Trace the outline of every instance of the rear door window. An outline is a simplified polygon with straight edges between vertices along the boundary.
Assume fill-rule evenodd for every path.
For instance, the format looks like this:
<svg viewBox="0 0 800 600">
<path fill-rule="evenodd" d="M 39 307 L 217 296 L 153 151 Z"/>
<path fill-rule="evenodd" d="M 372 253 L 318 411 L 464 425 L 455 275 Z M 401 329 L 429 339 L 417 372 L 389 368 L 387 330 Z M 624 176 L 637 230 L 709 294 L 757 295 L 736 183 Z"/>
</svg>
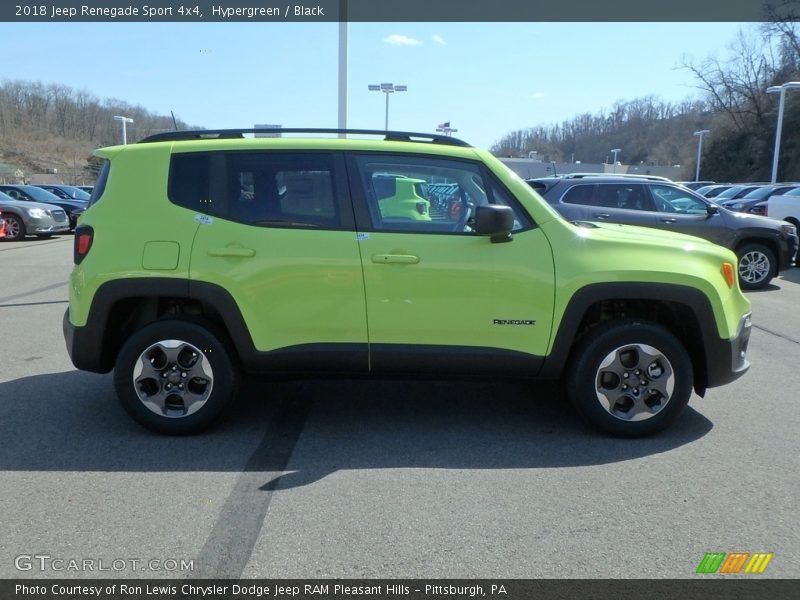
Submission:
<svg viewBox="0 0 800 600">
<path fill-rule="evenodd" d="M 337 186 L 343 183 L 337 179 L 334 156 L 330 153 L 263 152 L 212 152 L 177 154 L 172 157 L 168 192 L 170 200 L 177 205 L 206 214 L 250 225 L 273 227 L 315 227 L 334 229 L 342 227 L 343 202 L 350 202 Z"/>
</svg>

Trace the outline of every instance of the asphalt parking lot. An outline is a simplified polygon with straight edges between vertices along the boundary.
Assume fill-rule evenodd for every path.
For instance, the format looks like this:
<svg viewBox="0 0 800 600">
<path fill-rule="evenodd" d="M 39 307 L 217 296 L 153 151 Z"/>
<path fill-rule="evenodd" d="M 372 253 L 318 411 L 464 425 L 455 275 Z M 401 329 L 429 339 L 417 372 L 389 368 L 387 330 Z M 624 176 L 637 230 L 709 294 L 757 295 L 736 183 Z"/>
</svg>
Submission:
<svg viewBox="0 0 800 600">
<path fill-rule="evenodd" d="M 384 381 L 250 381 L 233 411 L 209 433 L 186 438 L 161 437 L 143 430 L 124 414 L 114 396 L 111 376 L 75 371 L 67 355 L 60 330 L 73 254 L 71 235 L 52 239 L 0 244 L 0 490 L 0 577 L 146 577 L 383 578 L 422 577 L 531 578 L 550 577 L 691 578 L 706 552 L 774 552 L 764 577 L 800 578 L 800 482 L 798 475 L 800 415 L 800 268 L 786 272 L 766 290 L 749 294 L 754 310 L 749 373 L 733 384 L 693 398 L 683 418 L 663 435 L 643 440 L 617 440 L 588 431 L 564 401 L 557 386 L 502 382 Z M 94 560 L 93 569 L 70 570 L 53 560 Z"/>
</svg>

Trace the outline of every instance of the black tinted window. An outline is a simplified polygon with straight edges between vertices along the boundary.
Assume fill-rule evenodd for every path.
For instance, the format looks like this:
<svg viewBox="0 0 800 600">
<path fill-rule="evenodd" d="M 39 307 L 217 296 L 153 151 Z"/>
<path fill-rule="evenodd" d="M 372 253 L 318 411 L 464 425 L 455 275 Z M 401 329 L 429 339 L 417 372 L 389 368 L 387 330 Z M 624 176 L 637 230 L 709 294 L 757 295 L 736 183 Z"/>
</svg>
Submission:
<svg viewBox="0 0 800 600">
<path fill-rule="evenodd" d="M 211 206 L 210 189 L 210 153 L 202 154 L 179 154 L 172 157 L 170 169 L 169 184 L 169 197 L 172 202 L 186 208 L 209 214 L 216 214 Z"/>
<path fill-rule="evenodd" d="M 563 201 L 567 203 L 588 205 L 597 207 L 617 209 L 648 211 L 652 210 L 652 206 L 641 184 L 629 184 L 602 183 L 591 185 L 578 185 L 571 188 L 563 197 Z"/>
<path fill-rule="evenodd" d="M 169 190 L 170 200 L 179 205 L 203 213 L 247 224 L 267 226 L 305 226 L 335 228 L 340 226 L 339 212 L 335 192 L 333 161 L 331 155 L 269 152 L 208 152 L 173 155 L 170 171 Z"/>
<path fill-rule="evenodd" d="M 110 171 L 110 161 L 104 159 L 97 179 L 90 196 L 87 208 L 99 201 L 104 191 Z"/>
<path fill-rule="evenodd" d="M 570 188 L 564 195 L 562 199 L 563 202 L 572 204 L 589 205 L 593 205 L 593 193 L 594 185 L 577 185 Z"/>
</svg>

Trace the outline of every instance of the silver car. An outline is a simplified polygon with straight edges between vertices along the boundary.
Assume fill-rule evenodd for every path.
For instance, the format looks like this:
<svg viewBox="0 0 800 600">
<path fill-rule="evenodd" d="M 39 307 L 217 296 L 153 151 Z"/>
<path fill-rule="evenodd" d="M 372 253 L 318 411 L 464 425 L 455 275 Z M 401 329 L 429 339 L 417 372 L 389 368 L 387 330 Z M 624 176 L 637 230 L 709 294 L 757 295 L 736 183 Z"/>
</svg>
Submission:
<svg viewBox="0 0 800 600">
<path fill-rule="evenodd" d="M 49 204 L 34 202 L 22 202 L 14 199 L 4 193 L 0 192 L 0 215 L 5 220 L 6 234 L 2 241 L 15 241 L 24 239 L 26 235 L 35 235 L 41 238 L 46 238 L 57 233 L 64 233 L 69 231 L 69 220 L 65 211 L 59 207 Z"/>
</svg>

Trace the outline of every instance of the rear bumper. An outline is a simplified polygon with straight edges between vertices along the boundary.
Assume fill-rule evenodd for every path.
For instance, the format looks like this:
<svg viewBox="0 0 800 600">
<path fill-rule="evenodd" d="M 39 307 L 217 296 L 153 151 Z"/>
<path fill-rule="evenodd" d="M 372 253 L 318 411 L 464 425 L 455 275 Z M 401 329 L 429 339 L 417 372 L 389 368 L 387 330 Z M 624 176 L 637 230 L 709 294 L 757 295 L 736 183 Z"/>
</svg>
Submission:
<svg viewBox="0 0 800 600">
<path fill-rule="evenodd" d="M 727 340 L 718 339 L 709 345 L 706 352 L 707 372 L 707 387 L 718 387 L 734 381 L 746 373 L 750 365 L 746 358 L 751 330 L 751 314 L 749 313 L 741 319 L 735 336 Z"/>
<path fill-rule="evenodd" d="M 70 322 L 68 308 L 62 319 L 62 329 L 67 351 L 74 366 L 79 369 L 93 372 L 106 373 L 110 371 L 112 367 L 107 361 L 103 361 L 103 339 L 101 333 L 89 327 L 77 327 Z"/>
</svg>

